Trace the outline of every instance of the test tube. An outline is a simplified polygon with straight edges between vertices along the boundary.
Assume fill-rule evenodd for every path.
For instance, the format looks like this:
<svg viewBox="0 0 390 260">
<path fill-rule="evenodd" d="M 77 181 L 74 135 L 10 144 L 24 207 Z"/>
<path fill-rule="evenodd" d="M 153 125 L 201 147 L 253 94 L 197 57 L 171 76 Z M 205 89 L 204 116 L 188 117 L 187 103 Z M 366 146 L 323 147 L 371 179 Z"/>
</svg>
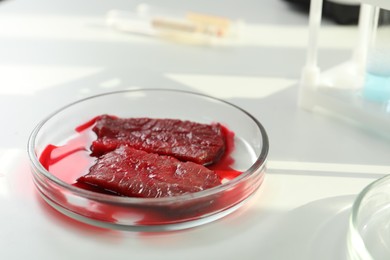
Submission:
<svg viewBox="0 0 390 260">
<path fill-rule="evenodd" d="M 371 36 L 368 42 L 368 48 L 367 57 L 365 78 L 363 90 L 363 97 L 369 101 L 378 102 L 386 104 L 390 104 L 390 24 L 380 24 L 381 7 L 374 6 L 373 11 L 370 16 L 372 26 L 371 29 Z"/>
<path fill-rule="evenodd" d="M 134 12 L 119 10 L 111 10 L 107 15 L 107 24 L 112 27 L 121 31 L 169 39 L 189 43 L 214 43 L 223 40 L 236 38 L 243 23 L 242 21 L 234 21 L 228 18 L 210 15 L 187 11 L 165 9 L 146 4 L 139 4 Z"/>
</svg>

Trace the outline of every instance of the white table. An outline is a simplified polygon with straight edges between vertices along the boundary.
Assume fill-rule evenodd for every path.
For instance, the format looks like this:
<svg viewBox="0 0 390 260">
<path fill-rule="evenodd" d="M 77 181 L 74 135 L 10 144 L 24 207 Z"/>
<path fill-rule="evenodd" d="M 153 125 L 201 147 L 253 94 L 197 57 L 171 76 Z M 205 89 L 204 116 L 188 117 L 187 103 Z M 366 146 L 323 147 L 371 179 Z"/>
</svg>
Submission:
<svg viewBox="0 0 390 260">
<path fill-rule="evenodd" d="M 0 2 L 0 113 L 2 121 L 0 141 L 0 190 L 1 220 L 0 245 L 2 259 L 185 259 L 268 259 L 345 259 L 345 238 L 350 208 L 357 193 L 369 183 L 390 172 L 390 147 L 389 142 L 334 119 L 302 110 L 297 107 L 298 80 L 305 56 L 307 16 L 295 10 L 283 1 L 272 0 L 214 1 L 198 0 L 180 1 L 168 0 L 158 3 L 169 8 L 174 7 L 244 19 L 248 26 L 243 32 L 239 43 L 221 47 L 191 46 L 116 32 L 104 27 L 104 15 L 110 8 L 133 9 L 139 1 L 84 1 L 12 0 Z M 103 230 L 83 225 L 64 217 L 47 206 L 39 197 L 32 182 L 26 150 L 27 139 L 34 126 L 49 113 L 72 101 L 95 94 L 119 89 L 140 88 L 172 88 L 196 91 L 222 98 L 245 109 L 261 121 L 267 129 L 270 140 L 269 169 L 261 189 L 247 205 L 226 218 L 204 226 L 180 232 L 146 234 Z M 340 27 L 327 23 L 321 46 L 321 64 L 326 68 L 349 56 L 348 48 L 357 29 L 353 27 Z M 337 33 L 339 41 L 332 40 Z"/>
</svg>

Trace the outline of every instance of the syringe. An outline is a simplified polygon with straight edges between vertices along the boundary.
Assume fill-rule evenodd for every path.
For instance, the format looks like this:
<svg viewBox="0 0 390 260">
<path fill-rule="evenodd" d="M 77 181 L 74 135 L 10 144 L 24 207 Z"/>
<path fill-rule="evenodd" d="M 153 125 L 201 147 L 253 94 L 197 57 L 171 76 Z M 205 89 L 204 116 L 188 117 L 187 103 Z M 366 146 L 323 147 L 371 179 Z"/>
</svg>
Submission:
<svg viewBox="0 0 390 260">
<path fill-rule="evenodd" d="M 242 21 L 233 21 L 227 18 L 191 12 L 176 11 L 170 10 L 165 10 L 145 4 L 139 4 L 135 12 L 131 12 L 119 10 L 112 10 L 107 13 L 107 24 L 111 27 L 121 31 L 174 40 L 187 43 L 198 44 L 216 43 L 228 40 L 237 39 L 240 27 L 244 25 Z"/>
</svg>

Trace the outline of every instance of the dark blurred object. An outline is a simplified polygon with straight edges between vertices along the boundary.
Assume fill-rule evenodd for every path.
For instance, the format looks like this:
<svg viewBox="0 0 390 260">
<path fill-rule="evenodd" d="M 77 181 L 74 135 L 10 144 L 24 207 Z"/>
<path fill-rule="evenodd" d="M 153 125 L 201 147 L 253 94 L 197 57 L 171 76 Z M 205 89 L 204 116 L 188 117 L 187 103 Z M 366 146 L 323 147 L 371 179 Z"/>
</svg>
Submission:
<svg viewBox="0 0 390 260">
<path fill-rule="evenodd" d="M 356 5 L 336 3 L 328 0 L 323 0 L 323 16 L 334 21 L 339 24 L 345 24 L 343 25 L 353 24 L 357 24 L 359 15 L 360 5 Z M 301 9 L 308 12 L 310 5 L 310 0 L 284 0 L 296 5 Z M 390 24 L 390 11 L 381 9 L 379 24 Z"/>
</svg>

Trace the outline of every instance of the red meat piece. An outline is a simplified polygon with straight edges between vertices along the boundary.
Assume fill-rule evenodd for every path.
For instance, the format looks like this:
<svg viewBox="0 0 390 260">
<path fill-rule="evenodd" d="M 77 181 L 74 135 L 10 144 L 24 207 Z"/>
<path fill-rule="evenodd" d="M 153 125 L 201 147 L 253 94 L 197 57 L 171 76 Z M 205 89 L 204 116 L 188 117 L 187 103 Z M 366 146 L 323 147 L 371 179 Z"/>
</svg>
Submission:
<svg viewBox="0 0 390 260">
<path fill-rule="evenodd" d="M 221 184 L 219 176 L 214 172 L 201 165 L 191 162 L 182 162 L 170 156 L 163 156 L 134 149 L 127 146 L 121 146 L 115 150 L 107 153 L 97 159 L 96 163 L 89 169 L 89 173 L 77 179 L 79 183 L 91 185 L 123 196 L 152 198 L 176 196 L 177 195 L 196 192 L 211 188 Z"/>
<path fill-rule="evenodd" d="M 216 162 L 225 151 L 225 142 L 221 125 L 217 124 L 210 125 L 172 119 L 131 118 L 118 118 L 113 116 L 103 115 L 97 118 L 93 131 L 97 134 L 97 140 L 94 141 L 91 147 L 92 155 L 99 156 L 113 150 L 121 145 L 125 145 L 145 151 L 159 154 L 172 156 L 183 161 L 191 161 L 197 163 L 206 165 Z"/>
</svg>

